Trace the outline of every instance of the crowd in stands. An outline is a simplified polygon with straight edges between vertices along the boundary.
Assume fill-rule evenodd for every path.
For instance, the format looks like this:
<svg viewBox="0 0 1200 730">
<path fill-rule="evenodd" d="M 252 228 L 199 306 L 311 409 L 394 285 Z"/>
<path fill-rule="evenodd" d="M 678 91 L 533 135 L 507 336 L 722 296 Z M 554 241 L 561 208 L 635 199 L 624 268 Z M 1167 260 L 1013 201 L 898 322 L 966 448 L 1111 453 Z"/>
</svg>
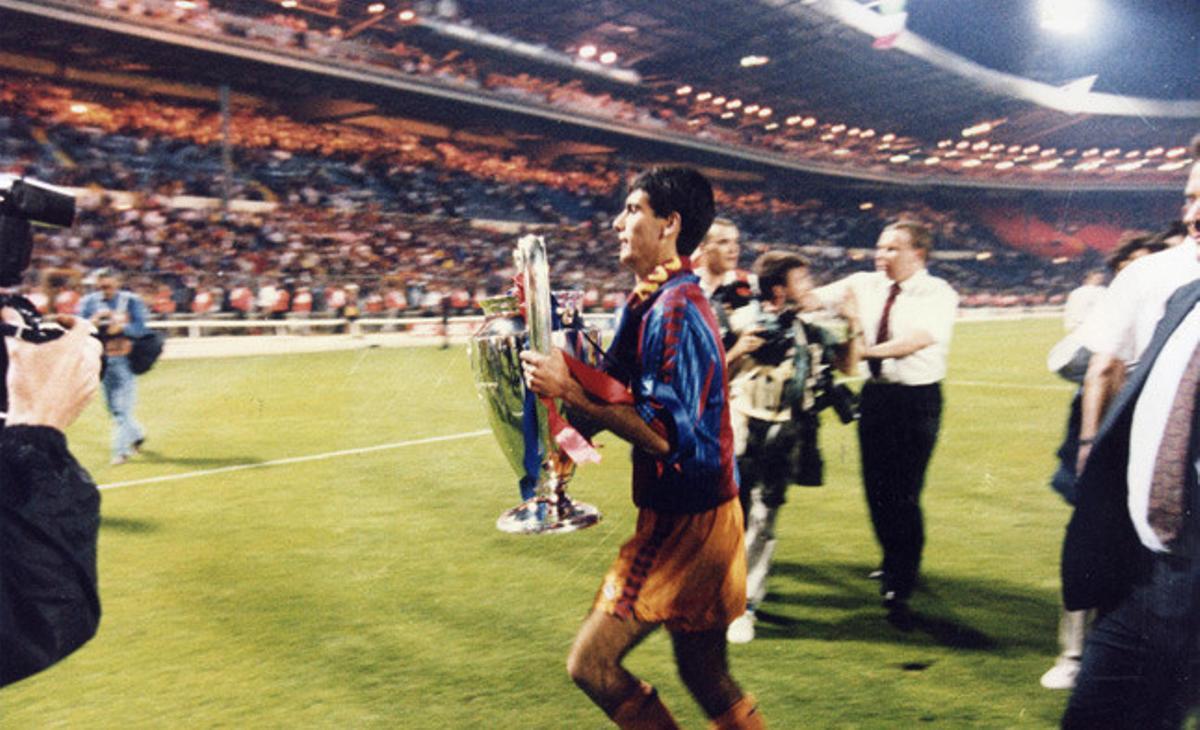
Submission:
<svg viewBox="0 0 1200 730">
<path fill-rule="evenodd" d="M 997 140 L 918 140 L 854 126 L 853 120 L 817 120 L 802 110 L 760 109 L 694 89 L 681 78 L 675 94 L 635 87 L 609 88 L 592 78 L 531 74 L 520 62 L 474 55 L 462 47 L 419 48 L 415 39 L 392 23 L 365 23 L 361 33 L 347 33 L 348 20 L 333 15 L 286 13 L 265 2 L 255 14 L 241 3 L 232 8 L 216 0 L 195 0 L 184 7 L 169 0 L 60 0 L 147 23 L 164 24 L 237 42 L 267 44 L 277 49 L 367 66 L 378 70 L 414 76 L 436 83 L 649 129 L 699 137 L 723 145 L 765 149 L 790 158 L 910 177 L 945 175 L 991 179 L 1048 180 L 1064 176 L 1103 179 L 1174 180 L 1187 165 L 1182 151 L 1150 146 L 1146 150 L 1062 149 L 1007 144 Z M 417 3 L 412 23 L 419 23 L 420 13 L 434 13 L 433 3 Z"/>
<path fill-rule="evenodd" d="M 70 305 L 86 287 L 89 272 L 108 266 L 129 273 L 129 285 L 144 296 L 156 315 L 193 315 L 282 316 L 289 313 L 343 315 L 351 311 L 371 316 L 477 312 L 477 300 L 507 291 L 513 275 L 511 253 L 518 230 L 461 219 L 385 211 L 373 206 L 334 207 L 282 205 L 256 212 L 223 212 L 218 209 L 169 207 L 167 198 L 148 196 L 133 207 L 102 197 L 85 204 L 71 230 L 38 233 L 30 285 L 47 307 Z M 990 258 L 937 259 L 932 268 L 955 283 L 968 305 L 1028 305 L 1058 302 L 1093 261 L 1074 260 L 1064 265 L 1012 251 Z M 600 222 L 588 220 L 575 225 L 543 225 L 532 229 L 548 238 L 552 281 L 557 288 L 583 290 L 588 309 L 614 310 L 629 287 L 628 275 L 617 267 L 612 233 Z M 749 241 L 744 252 L 745 264 L 770 247 L 805 250 L 822 280 L 831 280 L 853 270 L 871 268 L 870 253 L 859 250 L 848 256 L 845 249 Z"/>
<path fill-rule="evenodd" d="M 39 234 L 34 286 L 47 308 L 78 295 L 90 270 L 111 266 L 131 274 L 131 283 L 160 314 L 267 315 L 356 311 L 371 314 L 473 310 L 478 298 L 506 290 L 511 274 L 510 250 L 521 230 L 536 229 L 548 236 L 555 286 L 586 290 L 588 307 L 613 308 L 629 283 L 616 266 L 608 222 L 620 199 L 621 172 L 604 162 L 539 164 L 518 152 L 408 134 L 380 135 L 348 123 L 307 123 L 275 111 L 265 100 L 236 107 L 227 131 L 237 174 L 229 181 L 233 199 L 262 203 L 223 211 L 217 200 L 223 184 L 221 120 L 214 107 L 91 87 L 67 86 L 38 79 L 10 78 L 0 82 L 0 170 L 90 191 L 71 230 Z M 867 203 L 833 189 L 802 188 L 798 197 L 771 193 L 750 184 L 719 188 L 718 204 L 743 230 L 745 266 L 766 248 L 795 248 L 816 259 L 815 272 L 828 279 L 871 265 L 867 252 L 884 223 L 907 215 L 932 225 L 940 252 L 953 252 L 934 266 L 958 287 L 967 303 L 1039 304 L 1062 296 L 1100 256 L 1100 246 L 1055 264 L 1004 239 L 982 213 L 910 197 Z"/>
<path fill-rule="evenodd" d="M 559 219 L 539 196 L 523 194 L 549 188 L 552 200 L 576 218 L 617 189 L 618 173 L 565 162 L 557 166 L 539 166 L 520 154 L 503 155 L 444 140 L 434 142 L 391 129 L 387 134 L 346 123 L 305 123 L 282 115 L 247 107 L 236 107 L 229 122 L 229 141 L 239 174 L 230 184 L 232 197 L 292 201 L 327 205 L 374 198 L 389 204 L 400 199 L 406 210 L 429 212 L 439 209 L 466 217 L 497 217 L 543 223 Z M 160 101 L 120 92 L 65 87 L 38 80 L 7 79 L 0 82 L 0 104 L 10 112 L 0 118 L 4 157 L 22 162 L 30 175 L 53 176 L 58 184 L 216 197 L 223 193 L 222 121 L 217 108 Z"/>
</svg>

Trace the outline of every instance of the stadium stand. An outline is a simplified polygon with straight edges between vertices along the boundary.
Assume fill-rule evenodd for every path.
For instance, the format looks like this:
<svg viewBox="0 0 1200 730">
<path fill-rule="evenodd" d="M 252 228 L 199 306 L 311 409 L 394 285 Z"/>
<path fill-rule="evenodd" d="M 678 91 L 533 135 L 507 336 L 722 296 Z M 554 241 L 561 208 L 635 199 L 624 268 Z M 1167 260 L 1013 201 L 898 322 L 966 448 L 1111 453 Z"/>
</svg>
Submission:
<svg viewBox="0 0 1200 730">
<path fill-rule="evenodd" d="M 394 118 L 377 105 L 335 100 L 316 110 L 269 89 L 237 91 L 225 117 L 215 89 L 181 84 L 153 71 L 139 75 L 11 72 L 0 81 L 0 169 L 91 191 L 75 230 L 41 235 L 39 296 L 51 307 L 60 290 L 77 293 L 89 269 L 112 265 L 136 274 L 132 282 L 162 316 L 325 313 L 354 285 L 361 304 L 371 313 L 436 312 L 449 297 L 455 311 L 468 311 L 476 297 L 505 289 L 508 241 L 531 226 L 551 238 L 561 286 L 587 286 L 590 306 L 614 307 L 624 279 L 604 254 L 607 220 L 627 171 L 645 164 L 645 152 L 618 154 L 611 144 L 580 144 L 568 127 L 560 134 L 567 151 L 553 152 L 553 134 L 526 145 L 519 130 L 472 117 L 470 129 Z M 916 144 L 947 160 L 988 158 L 989 165 L 923 166 L 994 181 L 1055 171 L 1008 160 L 1057 160 L 1054 147 L 969 140 L 936 142 L 792 114 L 745 115 L 740 125 L 724 125 L 713 98 L 668 78 L 651 85 L 624 83 L 584 67 L 529 63 L 510 53 L 491 53 L 424 26 L 367 21 L 351 27 L 337 14 L 284 13 L 276 3 L 55 0 L 51 5 L 151 27 L 220 38 L 232 45 L 268 46 L 294 54 L 375 66 L 570 116 L 598 116 L 625 124 L 706 137 L 732 150 L 747 145 L 769 148 L 809 161 L 864 166 L 898 181 L 905 175 L 891 158 Z M 936 189 L 754 174 L 722 179 L 717 194 L 722 210 L 736 220 L 746 240 L 744 265 L 768 247 L 796 248 L 814 258 L 823 279 L 871 265 L 865 251 L 885 221 L 914 216 L 935 228 L 938 269 L 960 287 L 966 304 L 1007 305 L 1058 301 L 1128 228 L 1158 228 L 1172 216 L 1171 204 L 1074 195 L 1065 213 L 1051 196 L 952 195 Z M 1112 162 L 1072 173 L 1151 182 L 1190 160 L 1161 145 L 1132 154 L 1080 148 L 1060 156 Z M 1118 162 L 1137 159 L 1143 163 L 1116 172 Z M 38 66 L 32 55 L 15 66 Z"/>
<path fill-rule="evenodd" d="M 462 40 L 480 32 L 472 23 L 413 14 L 409 21 L 395 21 L 388 14 L 364 19 L 330 13 L 286 13 L 274 2 L 190 2 L 184 7 L 168 0 L 55 0 L 52 4 L 159 29 L 217 38 L 228 43 L 270 47 L 273 51 L 360 66 L 382 72 L 416 77 L 440 87 L 448 87 L 557 112 L 684 137 L 807 163 L 815 169 L 845 168 L 864 174 L 945 182 L 960 178 L 1002 184 L 1171 184 L 1191 162 L 1177 130 L 1133 148 L 1099 138 L 1095 144 L 1039 144 L 989 137 L 995 120 L 983 122 L 965 139 L 925 137 L 877 128 L 842 114 L 795 107 L 788 99 L 750 101 L 707 88 L 685 78 L 662 80 L 655 86 L 621 84 L 573 69 L 553 69 L 544 65 L 530 73 L 528 57 L 483 52 Z"/>
<path fill-rule="evenodd" d="M 10 78 L 0 83 L 5 135 L 0 165 L 7 171 L 98 191 L 137 193 L 136 197 L 96 193 L 72 232 L 47 235 L 38 266 L 78 283 L 90 268 L 113 266 L 140 273 L 134 284 L 150 301 L 166 286 L 161 315 L 217 310 L 244 315 L 263 307 L 235 305 L 229 298 L 234 289 L 280 286 L 291 302 L 300 288 L 308 289 L 313 312 L 325 311 L 325 289 L 354 282 L 374 310 L 398 312 L 401 308 L 376 305 L 386 297 L 412 311 L 436 311 L 448 292 L 471 292 L 456 310 L 469 309 L 473 297 L 505 289 L 506 243 L 521 225 L 541 225 L 556 247 L 556 271 L 565 285 L 611 281 L 588 298 L 598 306 L 616 303 L 608 294 L 623 289 L 623 279 L 600 249 L 620 174 L 603 161 L 576 163 L 561 159 L 542 167 L 524 154 L 406 134 L 382 138 L 350 123 L 307 123 L 280 113 L 266 98 L 236 109 L 230 120 L 230 137 L 237 174 L 231 188 L 236 199 L 264 202 L 252 212 L 221 213 L 215 206 L 223 184 L 219 113 L 209 106 L 90 86 L 51 84 L 36 78 Z M 1120 227 L 1083 227 L 1065 245 L 1058 228 L 1005 208 L 938 208 L 912 195 L 866 205 L 830 189 L 802 189 L 803 200 L 767 194 L 753 186 L 732 184 L 717 191 L 721 206 L 737 219 L 749 240 L 747 261 L 769 246 L 795 247 L 817 256 L 828 278 L 867 264 L 861 254 L 845 257 L 846 250 L 869 245 L 884 221 L 908 215 L 933 225 L 940 251 L 954 252 L 938 264 L 954 272 L 971 302 L 1036 303 L 1061 295 L 1075 282 L 1079 268 L 1110 248 Z M 1049 264 L 1044 259 L 1093 253 L 1066 266 Z M 200 291 L 212 295 L 212 305 L 195 304 Z M 1094 214 L 1081 207 L 1075 211 L 1084 221 Z"/>
</svg>

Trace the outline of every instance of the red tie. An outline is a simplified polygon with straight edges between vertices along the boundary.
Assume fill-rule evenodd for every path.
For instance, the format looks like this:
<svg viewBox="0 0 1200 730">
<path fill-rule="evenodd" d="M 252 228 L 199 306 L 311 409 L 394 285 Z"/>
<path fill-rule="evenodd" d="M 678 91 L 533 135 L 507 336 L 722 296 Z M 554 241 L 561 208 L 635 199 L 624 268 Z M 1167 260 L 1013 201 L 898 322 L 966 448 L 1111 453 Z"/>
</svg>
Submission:
<svg viewBox="0 0 1200 730">
<path fill-rule="evenodd" d="M 890 312 L 901 289 L 899 282 L 894 282 L 890 288 L 888 297 L 883 308 L 875 340 L 876 345 L 890 340 L 890 329 L 889 322 Z M 879 378 L 882 370 L 882 359 L 868 359 L 868 365 L 870 373 L 873 378 Z"/>
<path fill-rule="evenodd" d="M 1198 384 L 1200 380 L 1200 346 L 1196 348 L 1179 382 L 1155 461 L 1150 490 L 1148 513 L 1148 523 L 1164 545 L 1169 547 L 1179 536 L 1183 524 L 1184 500 L 1188 470 L 1192 468 L 1190 447 Z"/>
</svg>

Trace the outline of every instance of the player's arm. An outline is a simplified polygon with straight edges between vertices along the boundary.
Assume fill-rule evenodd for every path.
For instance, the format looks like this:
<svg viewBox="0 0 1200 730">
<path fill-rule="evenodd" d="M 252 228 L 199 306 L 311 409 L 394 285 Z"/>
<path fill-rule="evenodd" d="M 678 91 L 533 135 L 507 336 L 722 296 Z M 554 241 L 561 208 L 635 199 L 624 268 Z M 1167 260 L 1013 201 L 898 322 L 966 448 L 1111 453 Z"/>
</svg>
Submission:
<svg viewBox="0 0 1200 730">
<path fill-rule="evenodd" d="M 636 447 L 656 456 L 665 456 L 671 451 L 668 439 L 646 423 L 632 405 L 601 403 L 592 399 L 577 380 L 572 377 L 560 350 L 556 349 L 547 355 L 531 351 L 522 351 L 521 356 L 527 384 L 538 395 L 561 399 L 573 413 L 581 415 L 592 431 L 608 430 Z"/>
</svg>

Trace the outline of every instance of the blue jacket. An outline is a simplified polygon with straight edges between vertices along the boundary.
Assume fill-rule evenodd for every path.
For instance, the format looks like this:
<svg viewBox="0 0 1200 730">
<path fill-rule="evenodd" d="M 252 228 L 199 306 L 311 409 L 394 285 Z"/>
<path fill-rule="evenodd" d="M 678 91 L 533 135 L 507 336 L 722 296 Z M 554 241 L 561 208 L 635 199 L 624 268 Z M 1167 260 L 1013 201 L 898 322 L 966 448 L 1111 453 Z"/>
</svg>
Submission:
<svg viewBox="0 0 1200 730">
<path fill-rule="evenodd" d="M 138 337 L 144 335 L 147 331 L 148 310 L 142 299 L 137 295 L 126 290 L 119 290 L 113 298 L 106 300 L 100 291 L 91 292 L 81 300 L 79 313 L 81 317 L 89 319 L 98 312 L 103 311 L 124 312 L 129 317 L 123 333 L 127 337 Z"/>
</svg>

